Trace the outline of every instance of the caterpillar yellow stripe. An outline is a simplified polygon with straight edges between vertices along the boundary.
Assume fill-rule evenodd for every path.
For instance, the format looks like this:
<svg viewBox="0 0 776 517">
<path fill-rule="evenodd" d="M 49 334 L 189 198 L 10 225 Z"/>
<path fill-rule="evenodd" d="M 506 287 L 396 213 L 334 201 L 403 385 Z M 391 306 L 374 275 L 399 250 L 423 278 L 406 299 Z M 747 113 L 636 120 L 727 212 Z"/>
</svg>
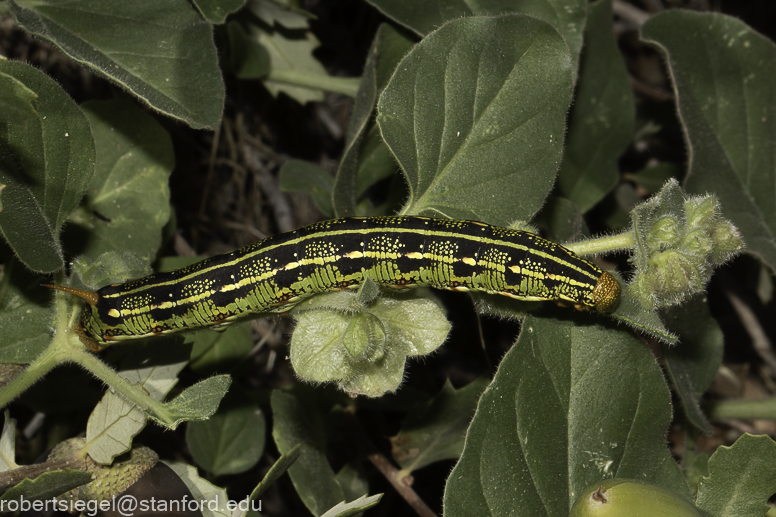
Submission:
<svg viewBox="0 0 776 517">
<path fill-rule="evenodd" d="M 104 287 L 94 293 L 61 286 L 48 286 L 80 296 L 88 302 L 75 330 L 90 348 L 99 350 L 114 341 L 210 327 L 218 328 L 242 319 L 287 311 L 300 301 L 312 295 L 357 287 L 368 277 L 388 289 L 427 286 L 441 289 L 495 293 L 522 300 L 553 300 L 563 305 L 606 313 L 613 311 L 618 303 L 622 287 L 613 276 L 560 245 L 528 232 L 498 227 L 471 221 L 391 216 L 383 217 L 334 219 L 273 236 L 238 250 L 210 258 L 184 268 Z"/>
</svg>

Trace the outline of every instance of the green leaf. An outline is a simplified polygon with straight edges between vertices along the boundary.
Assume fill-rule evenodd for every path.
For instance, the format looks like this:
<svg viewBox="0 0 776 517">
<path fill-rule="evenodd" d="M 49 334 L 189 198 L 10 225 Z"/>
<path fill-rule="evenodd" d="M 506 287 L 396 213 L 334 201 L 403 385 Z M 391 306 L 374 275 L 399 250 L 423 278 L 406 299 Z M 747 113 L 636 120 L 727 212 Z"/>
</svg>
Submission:
<svg viewBox="0 0 776 517">
<path fill-rule="evenodd" d="M 250 324 L 236 324 L 226 328 L 223 332 L 209 331 L 193 333 L 193 347 L 191 351 L 191 358 L 190 367 L 201 375 L 214 373 L 218 371 L 228 371 L 237 366 L 249 353 L 253 347 Z"/>
<path fill-rule="evenodd" d="M 326 458 L 326 441 L 323 418 L 317 405 L 305 405 L 301 399 L 293 394 L 273 389 L 271 402 L 274 424 L 272 434 L 279 451 L 283 454 L 287 454 L 298 444 L 302 445 L 300 457 L 288 470 L 290 476 L 296 490 L 303 502 L 314 515 L 318 516 L 345 499 L 342 488 L 338 483 L 334 472 Z"/>
<path fill-rule="evenodd" d="M 264 416 L 259 407 L 242 397 L 238 399 L 233 397 L 227 397 L 217 413 L 205 421 L 188 423 L 186 431 L 186 442 L 195 461 L 214 476 L 242 473 L 250 469 L 258 462 L 264 449 L 266 424 Z"/>
<path fill-rule="evenodd" d="M 146 425 L 146 417 L 143 410 L 114 392 L 108 390 L 91 414 L 87 425 L 86 436 L 89 456 L 95 461 L 103 465 L 110 465 L 115 457 L 131 450 L 132 440 Z"/>
<path fill-rule="evenodd" d="M 0 124 L 0 184 L 5 185 L 3 189 L 3 210 L 0 214 L 0 230 L 21 261 L 32 270 L 44 273 L 55 272 L 63 267 L 63 252 L 59 243 L 59 235 L 65 220 L 78 204 L 91 179 L 95 161 L 95 152 L 89 125 L 83 114 L 57 83 L 41 72 L 28 65 L 16 62 L 0 61 L 0 72 L 16 79 L 39 97 L 31 103 L 40 118 L 28 121 L 26 127 L 8 123 Z"/>
<path fill-rule="evenodd" d="M 260 483 L 255 487 L 250 496 L 250 501 L 256 500 L 283 474 L 296 462 L 302 452 L 301 448 L 301 444 L 298 444 L 282 454 L 280 458 L 274 463 Z M 259 513 L 251 509 L 247 513 L 248 517 L 258 517 Z"/>
<path fill-rule="evenodd" d="M 314 204 L 321 213 L 328 217 L 333 215 L 331 195 L 334 180 L 328 172 L 313 163 L 301 160 L 288 160 L 281 168 L 279 172 L 279 186 L 282 191 L 291 192 L 301 192 L 311 195 Z"/>
<path fill-rule="evenodd" d="M 229 375 L 212 376 L 186 389 L 171 401 L 165 404 L 168 415 L 172 422 L 171 424 L 163 421 L 152 415 L 148 415 L 162 425 L 175 429 L 181 422 L 195 420 L 205 420 L 214 414 L 232 382 Z"/>
<path fill-rule="evenodd" d="M 709 515 L 717 516 L 736 515 L 746 516 L 764 515 L 768 510 L 767 501 L 773 495 L 776 484 L 776 443 L 766 435 L 755 436 L 745 433 L 732 447 L 720 446 L 708 461 L 709 476 L 700 480 L 697 502 L 698 507 Z"/>
<path fill-rule="evenodd" d="M 227 16 L 232 13 L 237 11 L 242 8 L 247 0 L 193 0 L 193 3 L 205 19 L 215 24 L 223 24 Z"/>
<path fill-rule="evenodd" d="M 202 513 L 203 517 L 231 517 L 231 513 L 227 507 L 229 499 L 225 489 L 216 486 L 199 476 L 195 467 L 183 463 L 167 461 L 162 462 L 169 467 L 179 476 L 191 493 L 194 500 L 200 502 L 199 508 Z"/>
<path fill-rule="evenodd" d="M 233 72 L 238 78 L 243 79 L 263 78 L 269 73 L 270 67 L 270 57 L 268 51 L 254 38 L 249 37 L 243 29 L 240 23 L 231 20 L 226 26 L 229 43 L 229 63 Z"/>
<path fill-rule="evenodd" d="M 33 105 L 33 102 L 38 96 L 35 92 L 25 86 L 22 82 L 10 75 L 0 73 L 0 124 L 14 124 L 26 127 L 27 123 L 38 119 L 38 114 Z"/>
<path fill-rule="evenodd" d="M 441 346 L 449 331 L 450 325 L 437 301 L 430 297 L 422 298 L 424 291 L 415 290 L 412 296 L 382 296 L 365 308 L 353 303 L 358 294 L 346 291 L 317 296 L 300 303 L 291 313 L 299 321 L 292 337 L 290 359 L 295 371 L 302 379 L 315 382 L 337 382 L 340 388 L 352 394 L 362 394 L 375 397 L 397 389 L 403 378 L 406 356 L 426 355 Z M 367 314 L 375 319 L 367 321 L 360 319 L 354 320 L 357 314 Z M 324 304 L 340 305 L 334 310 Z M 309 310 L 315 306 L 320 310 Z"/>
<path fill-rule="evenodd" d="M 708 435 L 713 434 L 713 428 L 701 410 L 698 403 L 701 397 L 711 384 L 722 360 L 724 339 L 721 330 L 709 311 L 705 296 L 697 296 L 686 303 L 669 311 L 660 311 L 669 329 L 679 335 L 680 341 L 676 346 L 662 346 L 663 356 L 668 373 L 681 400 L 685 414 L 690 422 Z"/>
<path fill-rule="evenodd" d="M 339 503 L 326 512 L 322 517 L 348 517 L 360 515 L 360 513 L 377 505 L 384 494 L 376 494 L 378 495 L 370 496 L 364 495 L 357 499 L 348 503 L 342 502 Z"/>
<path fill-rule="evenodd" d="M 776 69 L 776 47 L 772 41 L 757 33 L 740 20 L 719 14 L 671 10 L 652 17 L 642 28 L 642 38 L 656 45 L 666 59 L 674 84 L 680 117 L 689 147 L 688 152 L 689 169 L 685 181 L 686 191 L 697 194 L 716 193 L 728 217 L 741 231 L 749 250 L 776 271 L 776 210 L 776 191 L 774 185 L 776 170 L 776 106 L 773 102 L 776 86 L 767 70 Z"/>
<path fill-rule="evenodd" d="M 214 129 L 220 124 L 225 94 L 212 35 L 212 26 L 202 19 L 187 0 L 137 0 L 130 2 L 118 0 L 72 0 L 68 2 L 43 2 L 36 0 L 9 0 L 9 6 L 18 24 L 27 31 L 48 41 L 76 61 L 92 69 L 98 74 L 118 84 L 159 112 L 180 120 L 197 129 L 205 128 Z"/>
<path fill-rule="evenodd" d="M 131 252 L 125 251 L 108 251 L 101 254 L 92 260 L 84 256 L 77 257 L 73 262 L 73 270 L 75 278 L 71 277 L 74 287 L 95 290 L 102 286 L 114 283 L 120 283 L 132 278 L 138 278 L 149 275 L 152 271 L 149 264 L 148 257 L 140 257 Z"/>
<path fill-rule="evenodd" d="M 543 230 L 542 235 L 549 240 L 560 243 L 569 242 L 579 239 L 582 233 L 584 225 L 584 221 L 579 208 L 573 201 L 560 197 L 549 196 L 541 210 L 531 222 L 532 223 Z"/>
<path fill-rule="evenodd" d="M 514 15 L 495 18 L 465 18 L 447 24 L 427 37 L 403 59 L 378 101 L 378 120 L 384 140 L 404 170 L 411 193 L 402 214 L 420 214 L 476 220 L 507 227 L 515 219 L 528 220 L 540 207 L 552 186 L 562 152 L 566 113 L 571 98 L 572 72 L 568 48 L 556 31 L 546 23 L 525 16 Z"/>
<path fill-rule="evenodd" d="M 128 349 L 118 364 L 119 373 L 132 384 L 141 385 L 151 398 L 157 401 L 163 401 L 166 396 L 178 382 L 178 374 L 187 364 L 190 353 L 190 347 L 182 343 L 182 339 L 178 336 L 164 336 L 146 340 L 141 343 L 134 343 L 132 347 Z"/>
<path fill-rule="evenodd" d="M 345 148 L 333 187 L 332 198 L 334 213 L 337 217 L 351 216 L 356 215 L 356 199 L 362 192 L 363 187 L 359 188 L 359 179 L 363 176 L 362 171 L 374 171 L 379 168 L 366 167 L 367 158 L 374 153 L 384 155 L 387 149 L 375 129 L 374 114 L 379 93 L 384 89 L 398 63 L 412 46 L 413 42 L 388 24 L 381 24 L 376 34 L 369 52 L 355 100 L 346 138 Z M 390 159 L 394 163 L 392 172 L 396 170 L 396 164 Z M 373 183 L 367 180 L 367 186 Z M 385 161 L 377 159 L 381 164 Z M 372 139 L 367 138 L 371 133 Z"/>
<path fill-rule="evenodd" d="M 39 500 L 49 500 L 59 496 L 73 489 L 91 482 L 92 480 L 92 473 L 79 470 L 68 469 L 48 472 L 42 474 L 34 479 L 25 479 L 21 482 L 8 490 L 0 497 L 0 501 L 24 500 L 29 502 Z"/>
<path fill-rule="evenodd" d="M 558 177 L 559 193 L 577 204 L 582 212 L 588 211 L 615 187 L 619 179 L 618 159 L 630 143 L 634 127 L 635 109 L 631 84 L 612 30 L 612 19 L 611 0 L 601 0 L 590 5 L 585 33 L 585 45 L 581 63 L 574 103 L 570 114 L 566 149 Z"/>
<path fill-rule="evenodd" d="M 489 0 L 482 2 L 470 2 L 463 0 L 425 0 L 421 2 L 410 0 L 366 0 L 387 16 L 421 35 L 426 35 L 446 23 L 460 18 L 476 16 L 498 16 L 507 13 L 522 13 L 544 21 L 550 24 L 563 36 L 571 50 L 575 70 L 578 56 L 583 41 L 582 37 L 585 18 L 586 2 L 578 0 Z"/>
<path fill-rule="evenodd" d="M 282 92 L 302 104 L 312 101 L 323 101 L 323 91 L 319 88 L 307 87 L 295 85 L 303 80 L 318 77 L 328 77 L 325 67 L 311 54 L 320 44 L 313 34 L 307 31 L 292 36 L 252 24 L 248 29 L 248 36 L 256 41 L 265 48 L 269 55 L 271 63 L 269 75 L 263 81 L 266 87 L 274 97 Z"/>
<path fill-rule="evenodd" d="M 634 328 L 653 337 L 663 343 L 670 345 L 675 345 L 678 341 L 678 337 L 667 328 L 661 319 L 659 313 L 655 311 L 646 309 L 636 300 L 629 295 L 627 289 L 621 295 L 620 302 L 615 312 L 611 317 L 622 321 Z M 624 285 L 624 281 L 620 275 L 614 271 L 610 271 L 621 284 Z"/>
<path fill-rule="evenodd" d="M 53 314 L 50 304 L 50 294 L 39 285 L 44 281 L 42 277 L 29 271 L 16 258 L 8 258 L 4 263 L 0 284 L 0 334 L 2 338 L 0 345 L 0 363 L 28 364 L 38 357 L 51 342 L 51 326 Z"/>
<path fill-rule="evenodd" d="M 446 459 L 457 459 L 463 449 L 465 435 L 480 396 L 489 383 L 487 378 L 481 377 L 456 391 L 448 379 L 441 390 L 432 400 L 416 405 L 403 420 L 401 429 L 397 435 L 390 438 L 392 446 L 392 456 L 402 468 L 398 475 L 400 479 L 414 471 L 434 462 Z"/>
<path fill-rule="evenodd" d="M 351 499 L 356 499 L 369 492 L 369 483 L 365 471 L 363 462 L 355 459 L 344 465 L 336 475 L 335 479 L 342 488 L 346 500 Z"/>
<path fill-rule="evenodd" d="M 80 252 L 94 258 L 107 251 L 131 249 L 134 253 L 149 260 L 155 255 L 161 243 L 161 233 L 170 216 L 168 178 L 174 167 L 174 156 L 170 137 L 160 124 L 134 104 L 125 100 L 91 101 L 82 105 L 93 131 L 97 153 L 97 162 L 95 174 L 83 205 L 71 219 L 73 223 L 88 229 Z M 79 237 L 79 229 L 74 229 L 73 237 Z"/>
<path fill-rule="evenodd" d="M 16 420 L 10 417 L 10 412 L 6 409 L 4 412 L 4 422 L 2 432 L 0 435 L 0 472 L 4 472 L 15 468 L 18 466 L 15 461 L 15 442 Z"/>
<path fill-rule="evenodd" d="M 536 515 L 566 515 L 577 495 L 594 482 L 612 477 L 633 478 L 673 490 L 689 499 L 689 490 L 666 446 L 665 434 L 671 419 L 670 395 L 659 367 L 650 351 L 628 332 L 613 326 L 591 325 L 584 315 L 572 314 L 569 320 L 529 317 L 525 319 L 519 339 L 504 358 L 493 381 L 480 399 L 461 458 L 448 479 L 444 498 L 445 516 Z"/>
<path fill-rule="evenodd" d="M 277 24 L 282 26 L 287 29 L 298 29 L 307 30 L 309 27 L 309 20 L 315 17 L 311 14 L 296 7 L 296 3 L 286 2 L 286 9 L 278 2 L 271 0 L 248 0 L 246 7 L 260 19 L 270 26 Z"/>
<path fill-rule="evenodd" d="M 161 402 L 178 381 L 177 375 L 186 364 L 189 353 L 189 346 L 180 346 L 180 338 L 168 337 L 163 339 L 144 340 L 143 345 L 138 344 L 127 350 L 126 354 L 119 362 L 119 373 L 131 383 L 142 387 L 152 399 Z M 132 446 L 132 439 L 146 426 L 146 415 L 141 409 L 113 392 L 108 390 L 93 411 L 88 421 L 86 434 L 89 445 L 88 453 L 95 461 L 104 465 L 110 464 L 115 457 L 129 450 Z M 150 346 L 155 349 L 153 362 L 149 364 Z"/>
</svg>

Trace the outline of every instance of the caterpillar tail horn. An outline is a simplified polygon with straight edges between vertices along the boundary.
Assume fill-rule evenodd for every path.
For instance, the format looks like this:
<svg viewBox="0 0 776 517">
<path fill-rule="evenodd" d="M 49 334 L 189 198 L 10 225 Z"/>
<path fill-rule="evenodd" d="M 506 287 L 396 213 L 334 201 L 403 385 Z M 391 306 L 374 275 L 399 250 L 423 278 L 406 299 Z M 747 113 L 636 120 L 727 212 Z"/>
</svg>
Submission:
<svg viewBox="0 0 776 517">
<path fill-rule="evenodd" d="M 97 292 L 87 291 L 65 286 L 61 286 L 50 284 L 43 284 L 41 285 L 55 290 L 59 290 L 79 297 L 86 301 L 90 305 L 95 306 L 99 300 L 99 296 Z M 80 322 L 78 322 L 73 330 L 79 337 L 82 342 L 93 352 L 100 352 L 103 348 L 100 344 L 85 332 Z"/>
<path fill-rule="evenodd" d="M 77 296 L 81 298 L 94 307 L 98 303 L 99 299 L 99 296 L 97 292 L 87 291 L 65 286 L 61 286 L 50 284 L 42 284 L 42 286 L 61 291 Z"/>
</svg>

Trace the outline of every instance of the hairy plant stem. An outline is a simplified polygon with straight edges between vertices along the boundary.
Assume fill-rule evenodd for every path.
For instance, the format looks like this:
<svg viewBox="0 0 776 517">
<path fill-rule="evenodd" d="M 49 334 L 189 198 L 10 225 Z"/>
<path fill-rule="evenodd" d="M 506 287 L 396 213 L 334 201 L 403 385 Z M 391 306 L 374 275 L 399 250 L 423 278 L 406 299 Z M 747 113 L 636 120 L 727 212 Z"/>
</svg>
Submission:
<svg viewBox="0 0 776 517">
<path fill-rule="evenodd" d="M 566 248 L 581 256 L 614 251 L 631 248 L 636 244 L 636 236 L 632 230 L 616 235 L 610 236 L 606 236 L 570 244 L 563 244 Z"/>
<path fill-rule="evenodd" d="M 27 389 L 43 377 L 56 366 L 67 361 L 66 355 L 61 348 L 56 346 L 56 343 L 53 343 L 24 370 L 7 384 L 0 389 L 0 407 L 5 407 Z"/>
<path fill-rule="evenodd" d="M 767 399 L 755 400 L 740 400 L 720 401 L 714 402 L 708 405 L 708 414 L 711 419 L 763 419 L 776 420 L 776 397 L 772 397 Z"/>
<path fill-rule="evenodd" d="M 174 426 L 175 420 L 165 406 L 151 398 L 141 387 L 135 386 L 90 352 L 75 334 L 69 331 L 60 331 L 53 338 L 50 345 L 22 372 L 0 390 L 0 407 L 4 407 L 57 366 L 69 362 L 80 365 L 115 390 L 122 396 L 138 406 L 161 423 L 170 427 Z M 59 329 L 69 329 L 77 317 L 78 312 L 74 307 L 70 312 L 64 295 L 58 295 L 55 302 L 54 315 L 55 326 Z"/>
</svg>

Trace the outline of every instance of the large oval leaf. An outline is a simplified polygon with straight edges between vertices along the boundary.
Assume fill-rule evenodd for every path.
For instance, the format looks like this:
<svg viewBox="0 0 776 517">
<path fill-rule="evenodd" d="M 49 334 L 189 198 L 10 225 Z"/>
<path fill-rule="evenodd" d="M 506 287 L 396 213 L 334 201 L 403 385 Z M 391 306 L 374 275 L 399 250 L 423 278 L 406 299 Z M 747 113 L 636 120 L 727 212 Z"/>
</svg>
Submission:
<svg viewBox="0 0 776 517">
<path fill-rule="evenodd" d="M 96 150 L 96 164 L 95 173 L 83 205 L 69 220 L 75 224 L 65 232 L 83 233 L 84 241 L 76 251 L 93 259 L 108 251 L 122 251 L 130 249 L 137 255 L 150 260 L 156 253 L 161 243 L 161 231 L 170 215 L 168 178 L 175 164 L 172 142 L 168 133 L 153 117 L 128 100 L 88 101 L 82 107 L 91 124 Z"/>
<path fill-rule="evenodd" d="M 95 164 L 95 150 L 88 122 L 78 107 L 54 80 L 29 65 L 3 60 L 0 64 L 0 72 L 17 80 L 38 97 L 30 102 L 39 117 L 29 117 L 25 126 L 4 122 L 0 123 L 0 199 L 2 206 L 0 213 L 0 229 L 18 257 L 28 267 L 36 272 L 50 273 L 63 267 L 63 254 L 59 241 L 59 234 L 65 220 L 78 204 L 91 179 Z"/>
<path fill-rule="evenodd" d="M 776 70 L 776 45 L 737 19 L 719 14 L 689 12 L 675 10 L 655 16 L 643 26 L 642 37 L 656 45 L 665 56 L 673 79 L 681 120 L 687 137 L 689 170 L 685 182 L 686 192 L 698 194 L 715 193 L 721 202 L 725 214 L 741 231 L 749 251 L 760 257 L 772 270 L 776 270 L 776 119 L 776 88 L 771 71 Z"/>
<path fill-rule="evenodd" d="M 384 139 L 403 169 L 409 184 L 410 196 L 402 214 L 424 214 L 464 219 L 473 219 L 504 226 L 518 219 L 529 219 L 538 209 L 552 186 L 562 152 L 566 116 L 572 92 L 572 71 L 568 47 L 558 33 L 546 23 L 520 14 L 495 18 L 466 18 L 449 23 L 423 40 L 401 62 L 378 102 L 378 121 Z"/>
<path fill-rule="evenodd" d="M 421 35 L 428 34 L 445 23 L 459 18 L 475 16 L 492 16 L 513 13 L 526 14 L 549 23 L 561 33 L 570 48 L 575 71 L 578 56 L 582 47 L 586 12 L 586 0 L 490 0 L 473 2 L 466 0 L 366 0 L 390 18 Z"/>
<path fill-rule="evenodd" d="M 504 358 L 492 383 L 482 396 L 468 433 L 462 457 L 448 479 L 444 503 L 446 517 L 506 515 L 525 516 L 565 516 L 577 495 L 595 481 L 613 477 L 635 478 L 665 487 L 689 497 L 689 491 L 678 467 L 666 447 L 665 433 L 671 419 L 670 395 L 659 367 L 650 351 L 627 331 L 584 324 L 592 315 L 571 315 L 575 321 L 528 317 L 517 342 Z"/>
<path fill-rule="evenodd" d="M 219 125 L 223 108 L 225 91 L 219 68 L 210 23 L 202 19 L 187 0 L 134 0 L 130 2 L 119 0 L 70 0 L 66 2 L 30 0 L 9 0 L 9 6 L 18 23 L 26 30 L 52 43 L 73 59 L 91 68 L 101 75 L 119 84 L 160 112 L 181 120 L 195 128 L 214 128 Z"/>
</svg>

